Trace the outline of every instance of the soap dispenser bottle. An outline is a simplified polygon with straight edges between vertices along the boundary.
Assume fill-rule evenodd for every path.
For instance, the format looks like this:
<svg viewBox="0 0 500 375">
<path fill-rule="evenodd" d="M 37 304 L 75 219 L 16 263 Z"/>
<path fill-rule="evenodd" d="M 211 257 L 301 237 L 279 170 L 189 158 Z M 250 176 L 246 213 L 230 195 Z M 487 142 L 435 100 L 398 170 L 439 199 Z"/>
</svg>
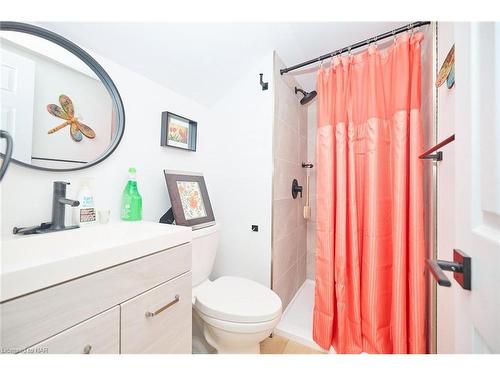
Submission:
<svg viewBox="0 0 500 375">
<path fill-rule="evenodd" d="M 142 198 L 139 192 L 137 187 L 136 170 L 135 168 L 129 168 L 129 174 L 128 181 L 123 192 L 122 197 L 121 215 L 121 219 L 125 221 L 137 221 L 142 220 Z"/>
<path fill-rule="evenodd" d="M 93 196 L 90 185 L 90 179 L 87 178 L 82 181 L 78 195 L 79 206 L 74 208 L 74 215 L 73 219 L 75 225 L 84 226 L 90 225 L 96 223 L 96 213 L 94 197 Z"/>
</svg>

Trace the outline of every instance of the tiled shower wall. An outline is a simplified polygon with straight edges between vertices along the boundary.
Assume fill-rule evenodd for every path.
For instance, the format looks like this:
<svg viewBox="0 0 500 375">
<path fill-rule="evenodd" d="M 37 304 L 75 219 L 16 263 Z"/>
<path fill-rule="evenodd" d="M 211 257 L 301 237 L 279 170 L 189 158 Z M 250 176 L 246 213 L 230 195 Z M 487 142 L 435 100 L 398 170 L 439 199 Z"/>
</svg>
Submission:
<svg viewBox="0 0 500 375">
<path fill-rule="evenodd" d="M 272 223 L 273 227 L 272 242 L 272 289 L 282 298 L 283 308 L 287 306 L 306 278 L 306 268 L 307 226 L 303 216 L 303 207 L 305 203 L 305 197 L 293 199 L 291 193 L 292 182 L 295 177 L 305 190 L 306 180 L 306 172 L 301 165 L 303 161 L 307 161 L 307 115 L 306 108 L 299 103 L 300 96 L 294 94 L 294 87 L 299 85 L 291 75 L 279 75 L 279 69 L 285 66 L 275 54 L 274 62 L 275 76 L 275 93 L 273 139 L 273 161 L 274 165 L 273 186 Z"/>
</svg>

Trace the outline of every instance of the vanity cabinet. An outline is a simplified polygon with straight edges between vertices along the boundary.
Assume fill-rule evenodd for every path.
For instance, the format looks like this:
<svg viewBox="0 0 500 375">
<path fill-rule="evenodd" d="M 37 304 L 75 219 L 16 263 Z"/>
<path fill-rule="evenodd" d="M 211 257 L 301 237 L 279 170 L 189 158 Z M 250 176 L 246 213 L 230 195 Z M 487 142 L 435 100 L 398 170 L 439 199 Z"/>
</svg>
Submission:
<svg viewBox="0 0 500 375">
<path fill-rule="evenodd" d="M 126 262 L 0 303 L 1 338 L 0 345 L 3 352 L 74 353 L 191 353 L 191 244 L 187 243 Z"/>
</svg>

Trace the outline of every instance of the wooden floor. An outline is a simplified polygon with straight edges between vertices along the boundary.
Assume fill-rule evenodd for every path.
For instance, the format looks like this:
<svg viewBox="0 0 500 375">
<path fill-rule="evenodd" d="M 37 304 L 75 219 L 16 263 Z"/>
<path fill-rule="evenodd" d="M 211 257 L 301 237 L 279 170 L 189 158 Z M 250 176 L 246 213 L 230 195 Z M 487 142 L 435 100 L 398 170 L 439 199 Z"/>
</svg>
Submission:
<svg viewBox="0 0 500 375">
<path fill-rule="evenodd" d="M 260 344 L 261 354 L 325 354 L 308 347 L 287 339 L 281 337 L 276 335 L 272 335 L 274 336 L 265 340 Z"/>
</svg>

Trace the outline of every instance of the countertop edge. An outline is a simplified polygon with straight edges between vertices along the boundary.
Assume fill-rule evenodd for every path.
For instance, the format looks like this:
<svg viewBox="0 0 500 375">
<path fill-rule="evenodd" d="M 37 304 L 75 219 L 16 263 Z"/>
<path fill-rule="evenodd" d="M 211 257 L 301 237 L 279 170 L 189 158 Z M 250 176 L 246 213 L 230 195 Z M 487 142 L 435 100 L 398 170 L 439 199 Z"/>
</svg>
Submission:
<svg viewBox="0 0 500 375">
<path fill-rule="evenodd" d="M 169 233 L 139 241 L 135 241 L 122 245 L 65 259 L 51 263 L 47 263 L 1 275 L 0 280 L 0 304 L 6 303 L 17 298 L 75 279 L 150 255 L 191 242 L 192 238 L 192 231 L 180 230 L 174 233 Z"/>
</svg>

